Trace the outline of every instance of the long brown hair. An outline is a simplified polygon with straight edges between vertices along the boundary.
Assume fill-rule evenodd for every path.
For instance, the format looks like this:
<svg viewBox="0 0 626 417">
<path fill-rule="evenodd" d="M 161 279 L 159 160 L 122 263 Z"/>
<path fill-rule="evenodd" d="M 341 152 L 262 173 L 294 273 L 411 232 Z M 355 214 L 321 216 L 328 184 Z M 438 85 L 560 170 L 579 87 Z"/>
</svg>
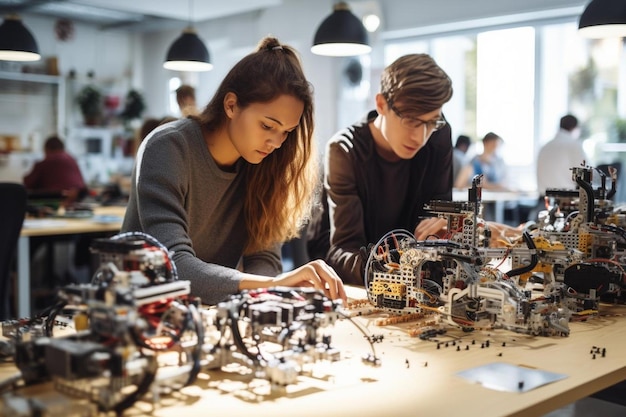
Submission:
<svg viewBox="0 0 626 417">
<path fill-rule="evenodd" d="M 246 169 L 247 190 L 244 205 L 244 214 L 248 232 L 248 239 L 244 253 L 252 253 L 296 237 L 309 214 L 315 185 L 317 164 L 312 160 L 315 154 L 313 136 L 314 125 L 312 87 L 305 77 L 300 60 L 294 48 L 281 44 L 275 37 L 266 37 L 260 42 L 255 51 L 242 59 L 229 71 L 211 100 L 198 118 L 205 132 L 217 131 L 226 121 L 224 98 L 229 91 L 236 95 L 238 107 L 245 108 L 251 104 L 268 102 L 284 94 L 292 96 L 303 102 L 304 108 L 299 125 L 289 133 L 282 146 L 271 153 L 259 164 L 247 164 Z"/>
</svg>

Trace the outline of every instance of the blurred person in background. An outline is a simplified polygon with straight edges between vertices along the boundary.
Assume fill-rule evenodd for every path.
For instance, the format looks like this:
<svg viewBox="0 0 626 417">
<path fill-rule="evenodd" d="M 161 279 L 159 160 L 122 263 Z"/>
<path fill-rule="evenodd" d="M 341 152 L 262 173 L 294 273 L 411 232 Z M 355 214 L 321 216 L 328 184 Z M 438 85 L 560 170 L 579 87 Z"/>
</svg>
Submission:
<svg viewBox="0 0 626 417">
<path fill-rule="evenodd" d="M 181 117 L 185 118 L 191 115 L 198 115 L 200 112 L 197 106 L 196 101 L 195 88 L 186 84 L 184 84 L 176 89 L 176 97 L 179 108 L 181 113 Z"/>
<path fill-rule="evenodd" d="M 581 166 L 588 162 L 588 156 L 583 148 L 583 144 L 579 137 L 580 133 L 579 123 L 577 118 L 571 114 L 567 114 L 560 119 L 559 128 L 553 139 L 546 143 L 539 151 L 537 161 L 537 177 L 538 191 L 540 195 L 540 201 L 544 197 L 547 188 L 566 189 L 574 189 L 576 185 L 572 178 L 572 173 L 571 168 Z"/>
<path fill-rule="evenodd" d="M 462 169 L 467 163 L 467 152 L 470 146 L 471 142 L 469 136 L 465 135 L 458 135 L 455 145 L 453 149 L 453 178 L 454 184 Z"/>
<path fill-rule="evenodd" d="M 86 196 L 88 192 L 88 190 L 76 160 L 69 154 L 65 150 L 65 146 L 60 137 L 55 135 L 47 138 L 44 145 L 44 159 L 36 163 L 31 171 L 24 177 L 23 182 L 30 194 L 55 194 L 63 197 L 65 206 L 70 205 Z"/>
<path fill-rule="evenodd" d="M 455 181 L 455 188 L 466 188 L 470 186 L 473 177 L 477 175 L 483 175 L 483 189 L 499 191 L 507 191 L 506 180 L 506 166 L 502 157 L 499 155 L 498 150 L 503 142 L 502 138 L 493 132 L 489 132 L 482 138 L 483 152 L 473 157 L 461 170 L 458 177 Z"/>
</svg>

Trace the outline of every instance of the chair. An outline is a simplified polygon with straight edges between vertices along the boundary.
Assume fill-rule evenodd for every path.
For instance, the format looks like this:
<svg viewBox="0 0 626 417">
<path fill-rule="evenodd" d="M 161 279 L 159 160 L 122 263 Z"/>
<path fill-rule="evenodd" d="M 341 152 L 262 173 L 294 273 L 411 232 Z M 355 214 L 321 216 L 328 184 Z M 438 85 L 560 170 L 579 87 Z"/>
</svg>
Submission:
<svg viewBox="0 0 626 417">
<path fill-rule="evenodd" d="M 16 183 L 0 183 L 0 321 L 9 318 L 10 314 L 11 287 L 10 282 L 10 276 L 11 266 L 13 262 L 18 240 L 25 216 L 26 210 L 27 194 L 23 185 Z"/>
</svg>

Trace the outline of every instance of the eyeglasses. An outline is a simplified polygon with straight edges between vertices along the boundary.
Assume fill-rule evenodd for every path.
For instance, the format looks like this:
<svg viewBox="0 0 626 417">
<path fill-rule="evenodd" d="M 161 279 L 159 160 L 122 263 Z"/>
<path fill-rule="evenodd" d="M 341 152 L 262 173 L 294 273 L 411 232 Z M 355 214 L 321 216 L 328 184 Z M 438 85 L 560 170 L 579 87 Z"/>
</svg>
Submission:
<svg viewBox="0 0 626 417">
<path fill-rule="evenodd" d="M 431 134 L 436 131 L 446 126 L 447 122 L 443 119 L 439 119 L 426 121 L 415 117 L 404 116 L 395 106 L 390 105 L 390 107 L 393 111 L 400 119 L 402 126 L 408 129 L 416 129 L 424 125 L 427 134 Z"/>
</svg>

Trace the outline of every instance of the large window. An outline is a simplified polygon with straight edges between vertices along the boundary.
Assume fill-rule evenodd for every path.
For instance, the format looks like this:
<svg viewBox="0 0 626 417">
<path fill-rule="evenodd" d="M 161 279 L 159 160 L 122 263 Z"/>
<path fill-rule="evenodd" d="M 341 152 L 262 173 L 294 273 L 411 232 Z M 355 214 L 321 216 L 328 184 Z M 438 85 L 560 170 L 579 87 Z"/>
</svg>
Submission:
<svg viewBox="0 0 626 417">
<path fill-rule="evenodd" d="M 176 91 L 182 84 L 181 79 L 177 77 L 173 77 L 169 79 L 168 88 L 168 110 L 169 114 L 174 114 L 179 117 L 181 113 L 177 100 L 176 95 Z"/>
<path fill-rule="evenodd" d="M 480 139 L 491 130 L 505 139 L 502 154 L 509 167 L 510 188 L 529 190 L 536 189 L 535 159 L 540 147 L 557 133 L 559 118 L 568 112 L 576 115 L 581 122 L 582 136 L 591 159 L 588 164 L 612 163 L 626 157 L 626 153 L 617 154 L 607 152 L 605 143 L 617 141 L 616 119 L 626 117 L 626 55 L 621 39 L 589 40 L 582 38 L 577 32 L 577 25 L 573 17 L 556 23 L 526 24 L 515 27 L 473 30 L 462 33 L 421 36 L 417 38 L 388 40 L 385 46 L 385 66 L 403 54 L 424 52 L 431 54 L 453 80 L 454 96 L 444 107 L 444 111 L 453 129 L 453 141 L 459 134 L 467 134 L 474 139 L 473 153 L 481 152 Z"/>
</svg>

